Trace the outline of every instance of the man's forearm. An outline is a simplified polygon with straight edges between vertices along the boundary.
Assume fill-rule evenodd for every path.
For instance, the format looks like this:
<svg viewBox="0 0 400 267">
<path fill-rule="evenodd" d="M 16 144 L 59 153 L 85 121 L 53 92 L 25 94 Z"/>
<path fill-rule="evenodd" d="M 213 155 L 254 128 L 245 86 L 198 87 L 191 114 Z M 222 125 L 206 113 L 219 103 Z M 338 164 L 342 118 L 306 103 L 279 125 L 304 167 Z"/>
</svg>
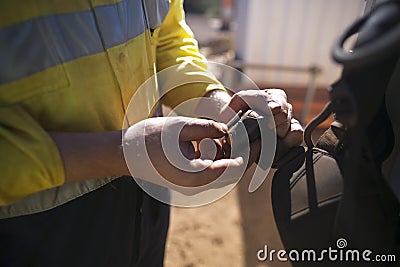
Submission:
<svg viewBox="0 0 400 267">
<path fill-rule="evenodd" d="M 89 133 L 63 133 L 53 132 L 49 133 L 55 142 L 59 150 L 64 163 L 65 177 L 65 183 L 121 175 L 128 175 L 129 173 L 125 163 L 121 142 L 121 131 L 113 131 L 111 132 Z"/>
</svg>

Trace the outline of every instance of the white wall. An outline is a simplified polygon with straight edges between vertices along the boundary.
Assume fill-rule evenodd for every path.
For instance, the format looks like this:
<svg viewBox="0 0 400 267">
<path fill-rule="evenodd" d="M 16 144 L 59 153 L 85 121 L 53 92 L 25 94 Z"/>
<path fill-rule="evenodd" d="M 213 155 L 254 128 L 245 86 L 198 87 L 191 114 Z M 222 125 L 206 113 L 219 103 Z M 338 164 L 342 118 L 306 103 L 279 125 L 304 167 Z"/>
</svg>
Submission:
<svg viewBox="0 0 400 267">
<path fill-rule="evenodd" d="M 341 32 L 358 17 L 362 15 L 366 0 L 236 0 L 237 26 L 235 37 L 236 49 L 245 62 L 261 64 L 306 67 L 315 64 L 323 69 L 317 80 L 317 84 L 321 86 L 327 86 L 340 76 L 340 68 L 331 60 L 330 53 L 331 47 Z M 255 81 L 262 84 L 285 85 L 307 85 L 309 75 L 289 72 L 265 70 L 261 71 L 248 69 L 246 73 Z"/>
</svg>

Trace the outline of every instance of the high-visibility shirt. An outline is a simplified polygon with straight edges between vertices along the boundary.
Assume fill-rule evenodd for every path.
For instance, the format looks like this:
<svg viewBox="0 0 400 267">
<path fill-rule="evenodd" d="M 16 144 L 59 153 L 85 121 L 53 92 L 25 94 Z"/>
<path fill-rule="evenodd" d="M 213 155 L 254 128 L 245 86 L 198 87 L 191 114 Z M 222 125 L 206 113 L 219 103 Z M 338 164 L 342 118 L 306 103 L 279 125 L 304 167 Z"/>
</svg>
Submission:
<svg viewBox="0 0 400 267">
<path fill-rule="evenodd" d="M 207 72 L 205 60 L 199 53 L 197 43 L 184 20 L 182 0 L 73 0 L 63 1 L 5 0 L 0 2 L 0 204 L 0 218 L 36 212 L 57 206 L 108 183 L 113 177 L 68 184 L 64 184 L 64 169 L 62 160 L 56 145 L 48 135 L 48 131 L 65 132 L 96 132 L 118 130 L 122 127 L 125 112 L 131 99 L 141 84 L 158 71 L 177 64 L 181 66 L 176 75 L 187 76 L 193 75 L 204 76 L 203 82 L 180 86 L 168 93 L 162 100 L 163 104 L 173 107 L 191 98 L 203 96 L 207 91 L 223 87 Z M 137 104 L 137 120 L 147 117 L 159 96 L 159 89 L 154 87 L 144 93 L 144 100 Z"/>
</svg>

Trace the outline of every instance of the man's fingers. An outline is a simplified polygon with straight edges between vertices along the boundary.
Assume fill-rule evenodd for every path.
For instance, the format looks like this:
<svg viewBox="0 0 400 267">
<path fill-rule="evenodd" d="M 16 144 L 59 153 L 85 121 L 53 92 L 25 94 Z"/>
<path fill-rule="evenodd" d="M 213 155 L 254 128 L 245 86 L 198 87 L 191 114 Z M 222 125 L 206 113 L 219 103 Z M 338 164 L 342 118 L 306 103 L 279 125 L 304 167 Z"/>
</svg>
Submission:
<svg viewBox="0 0 400 267">
<path fill-rule="evenodd" d="M 268 95 L 265 90 L 244 90 L 235 94 L 232 98 L 230 103 L 229 104 L 230 109 L 235 110 L 233 111 L 238 112 L 240 110 L 246 111 L 250 108 L 262 113 L 267 113 L 267 109 Z"/>
<path fill-rule="evenodd" d="M 281 124 L 276 126 L 276 133 L 279 138 L 285 138 L 288 133 L 290 132 L 291 122 L 289 121 L 285 121 L 286 122 L 282 123 Z"/>
<path fill-rule="evenodd" d="M 292 147 L 297 146 L 301 144 L 303 140 L 303 129 L 300 123 L 296 119 L 292 119 L 291 122 L 290 129 L 289 131 L 283 140 L 289 147 Z"/>
<path fill-rule="evenodd" d="M 283 98 L 286 102 L 287 100 L 287 96 L 284 90 L 280 89 L 273 88 L 269 89 L 266 89 L 264 90 L 266 93 L 270 101 L 271 100 L 278 98 Z"/>
<path fill-rule="evenodd" d="M 273 101 L 269 101 L 267 104 L 268 106 L 271 111 L 272 115 L 276 115 L 277 114 L 282 113 L 282 105 L 280 103 Z"/>
<path fill-rule="evenodd" d="M 227 133 L 227 129 L 226 125 L 221 123 L 210 120 L 202 119 L 194 119 L 186 121 L 183 127 L 180 132 L 180 141 L 198 141 L 207 138 L 215 139 L 223 137 Z"/>
<path fill-rule="evenodd" d="M 277 135 L 281 138 L 284 138 L 288 132 L 290 128 L 291 124 L 292 116 L 292 108 L 291 104 L 288 104 L 288 110 L 286 111 L 282 111 L 276 114 L 274 114 L 274 120 L 275 122 Z"/>
<path fill-rule="evenodd" d="M 224 158 L 224 153 L 223 140 L 221 139 L 210 139 L 206 138 L 201 141 L 197 141 L 197 151 L 196 158 L 206 159 L 211 160 L 216 160 Z"/>
<path fill-rule="evenodd" d="M 208 184 L 220 178 L 224 178 L 226 180 L 234 180 L 240 178 L 241 174 L 244 169 L 244 161 L 242 157 L 238 157 L 233 159 L 222 159 L 214 161 L 198 159 L 192 161 L 191 163 L 194 169 L 202 168 L 204 170 L 197 172 L 190 172 L 185 175 L 181 176 L 180 181 L 175 184 L 188 187 L 194 187 L 203 186 Z"/>
<path fill-rule="evenodd" d="M 205 169 L 203 175 L 207 176 L 211 175 L 212 176 L 216 178 L 214 179 L 232 180 L 236 180 L 241 177 L 245 169 L 244 163 L 244 159 L 241 157 L 236 157 L 238 158 L 230 159 L 222 159 L 214 161 L 209 167 L 210 168 Z"/>
<path fill-rule="evenodd" d="M 287 98 L 286 94 L 283 90 L 279 89 L 266 89 L 265 91 L 264 89 L 264 94 L 267 101 L 268 105 L 273 115 L 274 115 L 281 112 L 289 114 L 290 112 L 291 114 L 291 105 L 287 102 Z"/>
<path fill-rule="evenodd" d="M 247 168 L 251 166 L 259 157 L 261 152 L 261 140 L 259 139 L 250 144 L 250 155 L 249 160 L 247 166 Z"/>
<path fill-rule="evenodd" d="M 275 115 L 274 116 L 274 120 L 276 127 L 279 127 L 280 125 L 290 123 L 291 118 L 292 119 L 288 114 L 281 112 Z"/>
</svg>

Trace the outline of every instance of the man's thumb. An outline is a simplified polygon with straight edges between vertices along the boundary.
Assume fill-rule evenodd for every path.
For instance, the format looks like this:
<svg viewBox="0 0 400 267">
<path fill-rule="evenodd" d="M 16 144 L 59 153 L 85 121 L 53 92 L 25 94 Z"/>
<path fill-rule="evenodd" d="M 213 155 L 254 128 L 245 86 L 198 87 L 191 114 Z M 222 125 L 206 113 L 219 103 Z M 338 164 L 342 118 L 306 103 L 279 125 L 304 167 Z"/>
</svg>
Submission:
<svg viewBox="0 0 400 267">
<path fill-rule="evenodd" d="M 200 119 L 193 119 L 186 122 L 180 133 L 180 141 L 199 141 L 205 138 L 209 138 L 214 139 L 223 137 L 227 132 L 227 127 L 225 124 L 213 121 L 214 120 Z"/>
</svg>

